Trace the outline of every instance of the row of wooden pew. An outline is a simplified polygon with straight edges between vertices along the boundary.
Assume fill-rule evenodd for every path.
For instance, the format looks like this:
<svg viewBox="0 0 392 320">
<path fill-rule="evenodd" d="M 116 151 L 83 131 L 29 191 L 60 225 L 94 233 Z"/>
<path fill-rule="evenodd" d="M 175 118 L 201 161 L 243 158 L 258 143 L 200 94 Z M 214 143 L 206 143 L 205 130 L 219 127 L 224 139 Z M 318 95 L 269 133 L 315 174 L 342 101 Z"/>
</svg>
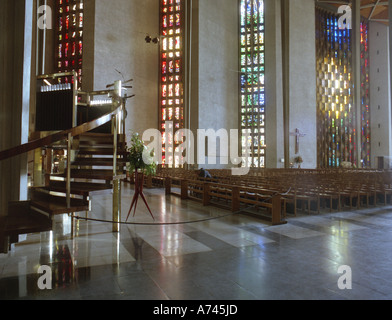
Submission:
<svg viewBox="0 0 392 320">
<path fill-rule="evenodd" d="M 172 194 L 180 196 L 183 200 L 192 199 L 201 202 L 204 206 L 208 206 L 212 205 L 232 210 L 233 213 L 241 213 L 246 212 L 270 220 L 273 225 L 285 224 L 286 222 L 281 209 L 281 194 L 270 190 L 250 188 L 243 186 L 229 185 L 207 180 L 194 180 L 171 177 L 165 177 L 164 181 L 166 193 L 168 195 Z"/>
<path fill-rule="evenodd" d="M 296 170 L 275 169 L 253 170 L 246 176 L 232 176 L 230 170 L 210 170 L 211 178 L 199 178 L 199 171 L 179 169 L 160 169 L 155 177 L 147 177 L 146 182 L 147 187 L 160 187 L 165 188 L 167 193 L 180 195 L 183 199 L 193 199 L 201 201 L 205 205 L 216 205 L 231 208 L 234 212 L 243 210 L 260 214 L 269 217 L 273 224 L 281 224 L 286 222 L 287 215 L 296 215 L 300 212 L 309 214 L 314 213 L 337 211 L 373 206 L 390 204 L 392 197 L 392 172 L 387 171 L 342 169 L 328 170 Z"/>
</svg>

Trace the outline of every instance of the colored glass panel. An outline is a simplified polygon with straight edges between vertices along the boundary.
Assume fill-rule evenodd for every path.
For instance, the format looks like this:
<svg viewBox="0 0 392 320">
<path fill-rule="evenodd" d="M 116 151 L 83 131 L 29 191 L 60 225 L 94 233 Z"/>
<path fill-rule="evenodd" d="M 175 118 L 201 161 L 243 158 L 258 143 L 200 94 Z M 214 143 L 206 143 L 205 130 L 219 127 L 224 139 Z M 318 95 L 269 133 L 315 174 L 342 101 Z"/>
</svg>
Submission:
<svg viewBox="0 0 392 320">
<path fill-rule="evenodd" d="M 56 72 L 65 72 L 76 71 L 78 74 L 77 82 L 79 91 L 81 89 L 82 81 L 83 48 L 83 0 L 56 0 L 57 23 L 56 30 L 57 36 L 55 37 L 56 41 L 55 64 Z M 68 83 L 75 83 L 73 77 L 66 78 L 62 78 L 61 81 Z"/>
<path fill-rule="evenodd" d="M 168 154 L 178 150 L 179 145 L 183 143 L 183 138 L 174 140 L 173 136 L 168 136 L 168 139 L 164 138 L 167 127 L 164 122 L 169 121 L 173 122 L 173 131 L 184 129 L 184 72 L 184 26 L 183 24 L 185 12 L 185 0 L 161 0 L 160 5 L 160 28 L 161 44 L 160 48 L 161 52 L 160 57 L 161 81 L 160 100 L 160 123 L 159 128 L 161 128 L 163 139 L 163 147 L 162 162 L 164 167 L 179 167 L 180 156 Z"/>
<path fill-rule="evenodd" d="M 316 38 L 317 60 L 317 94 L 318 116 L 318 164 L 320 168 L 341 167 L 344 162 L 354 164 L 361 163 L 363 167 L 370 166 L 370 125 L 369 66 L 368 37 L 367 39 L 368 26 L 365 22 L 361 23 L 361 104 L 356 111 L 354 104 L 354 90 L 353 77 L 351 72 L 352 64 L 352 32 L 350 28 L 339 29 L 338 22 L 339 16 L 321 9 L 316 9 Z M 360 131 L 356 127 L 356 113 L 361 111 L 362 121 Z M 357 148 L 361 148 L 361 159 L 357 159 Z M 359 134 L 361 138 L 361 145 L 357 145 L 357 138 Z"/>
<path fill-rule="evenodd" d="M 351 42 L 351 30 L 347 29 L 341 30 L 338 26 L 338 16 L 321 10 L 317 10 L 316 17 L 317 76 L 318 134 L 318 140 L 319 144 L 318 153 L 318 157 L 319 167 L 340 167 L 343 162 L 355 163 L 356 159 L 355 148 L 355 112 L 352 106 L 353 102 L 353 86 L 351 80 L 351 73 L 349 73 L 351 62 L 349 57 Z"/>
<path fill-rule="evenodd" d="M 370 110 L 370 86 L 369 79 L 370 75 L 369 52 L 369 39 L 368 35 L 369 31 L 369 23 L 363 20 L 361 23 L 361 111 L 362 115 L 361 120 L 361 145 L 362 143 L 361 155 L 362 167 L 371 167 L 371 143 Z"/>
<path fill-rule="evenodd" d="M 241 129 L 242 135 L 241 141 L 242 147 L 242 154 L 244 155 L 246 151 L 246 146 L 250 150 L 249 165 L 255 168 L 260 168 L 265 167 L 266 148 L 265 123 L 265 62 L 264 39 L 264 0 L 241 0 L 240 7 L 240 83 L 241 87 L 240 108 Z M 247 132 L 251 133 L 249 139 L 244 138 Z"/>
</svg>

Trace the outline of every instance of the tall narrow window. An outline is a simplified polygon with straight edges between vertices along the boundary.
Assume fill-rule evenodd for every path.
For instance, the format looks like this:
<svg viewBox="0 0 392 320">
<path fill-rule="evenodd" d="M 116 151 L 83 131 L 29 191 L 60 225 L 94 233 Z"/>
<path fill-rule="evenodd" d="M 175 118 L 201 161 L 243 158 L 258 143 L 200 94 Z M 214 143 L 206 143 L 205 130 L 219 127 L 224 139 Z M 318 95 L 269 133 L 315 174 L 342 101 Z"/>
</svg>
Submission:
<svg viewBox="0 0 392 320">
<path fill-rule="evenodd" d="M 369 79 L 370 75 L 369 54 L 369 39 L 368 37 L 369 25 L 368 21 L 363 20 L 361 23 L 361 113 L 362 111 L 361 120 L 361 140 L 362 146 L 361 153 L 362 167 L 371 167 L 371 147 L 370 104 L 370 86 Z"/>
<path fill-rule="evenodd" d="M 246 153 L 246 146 L 250 147 L 250 157 L 247 162 L 251 167 L 258 168 L 265 167 L 266 146 L 265 125 L 265 60 L 264 25 L 264 0 L 241 0 L 240 7 L 240 83 L 241 87 L 240 110 L 242 137 L 242 154 Z"/>
<path fill-rule="evenodd" d="M 57 19 L 55 37 L 56 37 L 55 58 L 55 70 L 58 72 L 65 72 L 76 71 L 78 75 L 78 89 L 81 89 L 82 79 L 83 46 L 83 0 L 56 0 Z M 62 80 L 68 83 L 73 83 L 75 79 L 69 77 Z"/>
<path fill-rule="evenodd" d="M 316 37 L 317 59 L 317 94 L 318 116 L 318 165 L 322 168 L 333 168 L 342 166 L 344 162 L 356 164 L 356 138 L 357 134 L 355 121 L 356 117 L 356 112 L 353 103 L 353 83 L 352 79 L 351 42 L 351 31 L 349 28 L 339 29 L 338 22 L 338 16 L 332 13 L 327 12 L 321 9 L 317 9 L 316 14 Z"/>
<path fill-rule="evenodd" d="M 162 165 L 166 167 L 179 167 L 181 154 L 183 150 L 178 150 L 179 146 L 183 143 L 183 138 L 175 135 L 176 131 L 184 128 L 184 31 L 185 9 L 185 0 L 160 0 L 160 34 L 161 38 L 160 55 L 161 80 L 160 83 L 160 129 L 162 133 L 163 140 L 162 159 Z M 173 125 L 173 128 L 166 127 L 169 123 Z"/>
<path fill-rule="evenodd" d="M 352 32 L 350 28 L 339 28 L 339 16 L 321 9 L 316 10 L 316 37 L 317 59 L 317 94 L 318 116 L 318 134 L 319 150 L 318 154 L 319 168 L 332 168 L 341 167 L 345 163 L 358 164 L 362 167 L 370 167 L 371 161 L 370 104 L 369 79 L 369 53 L 368 24 L 364 19 L 361 23 L 361 80 L 360 99 L 357 109 L 354 104 L 354 88 L 352 50 Z M 356 119 L 359 115 L 362 123 L 357 124 Z M 360 159 L 357 159 L 359 153 Z"/>
</svg>

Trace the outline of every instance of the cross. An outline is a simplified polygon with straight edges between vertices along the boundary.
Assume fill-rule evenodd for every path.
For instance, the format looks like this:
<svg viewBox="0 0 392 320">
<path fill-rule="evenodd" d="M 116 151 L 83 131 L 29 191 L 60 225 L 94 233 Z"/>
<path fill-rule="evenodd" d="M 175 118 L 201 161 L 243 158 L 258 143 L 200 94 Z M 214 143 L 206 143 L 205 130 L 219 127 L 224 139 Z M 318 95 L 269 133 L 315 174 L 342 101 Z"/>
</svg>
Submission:
<svg viewBox="0 0 392 320">
<path fill-rule="evenodd" d="M 295 152 L 297 155 L 299 152 L 300 142 L 300 138 L 306 136 L 306 134 L 301 133 L 299 129 L 295 129 L 297 130 L 293 133 L 291 133 L 291 136 L 295 136 L 296 137 L 296 141 Z"/>
</svg>

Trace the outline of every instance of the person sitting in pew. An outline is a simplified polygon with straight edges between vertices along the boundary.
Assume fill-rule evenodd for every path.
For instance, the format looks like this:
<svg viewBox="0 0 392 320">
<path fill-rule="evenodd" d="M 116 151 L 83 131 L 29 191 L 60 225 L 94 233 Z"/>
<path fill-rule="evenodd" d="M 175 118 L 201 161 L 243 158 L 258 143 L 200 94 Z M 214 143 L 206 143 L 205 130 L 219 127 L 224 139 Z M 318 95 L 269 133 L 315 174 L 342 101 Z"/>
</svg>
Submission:
<svg viewBox="0 0 392 320">
<path fill-rule="evenodd" d="M 204 178 L 212 178 L 211 174 L 206 170 L 202 168 L 200 170 L 199 177 Z"/>
</svg>

